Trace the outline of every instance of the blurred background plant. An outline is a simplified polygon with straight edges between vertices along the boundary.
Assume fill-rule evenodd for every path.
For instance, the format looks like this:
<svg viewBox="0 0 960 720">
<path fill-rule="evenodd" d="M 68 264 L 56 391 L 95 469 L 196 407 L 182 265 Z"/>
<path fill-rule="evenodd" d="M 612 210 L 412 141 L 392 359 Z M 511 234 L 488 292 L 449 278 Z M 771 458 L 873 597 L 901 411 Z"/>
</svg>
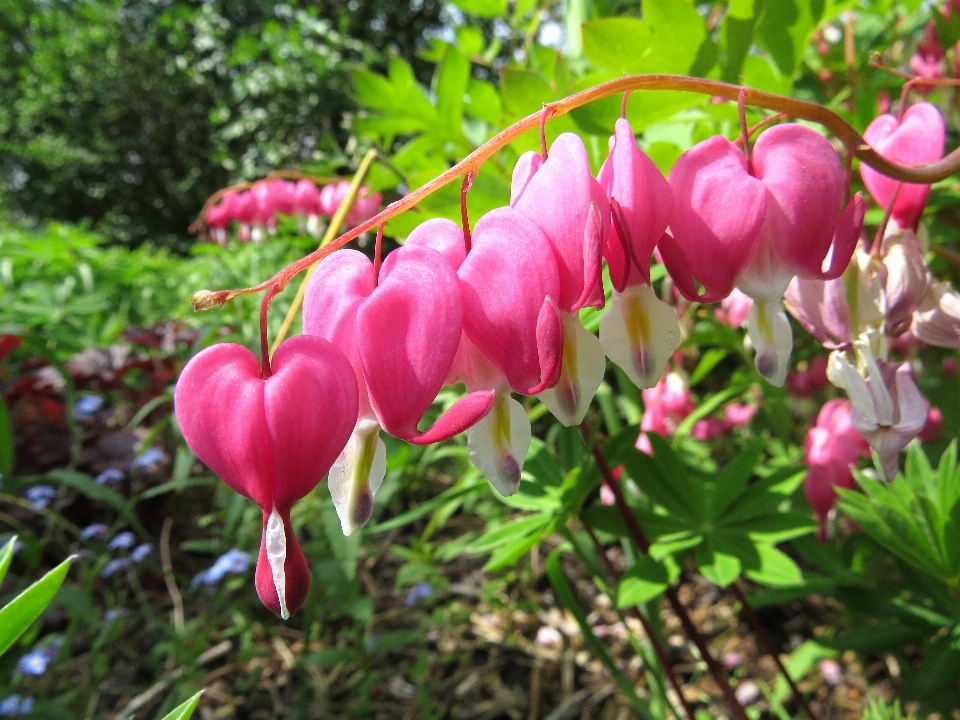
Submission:
<svg viewBox="0 0 960 720">
<path fill-rule="evenodd" d="M 190 453 L 171 418 L 172 384 L 188 356 L 223 338 L 255 347 L 257 299 L 238 298 L 214 315 L 192 315 L 187 298 L 199 288 L 241 287 L 263 280 L 318 243 L 298 219 L 281 212 L 254 244 L 232 223 L 224 248 L 187 231 L 213 193 L 281 170 L 305 172 L 322 184 L 350 177 L 368 149 L 379 153 L 363 184 L 387 202 L 428 181 L 506 126 L 550 101 L 624 73 L 665 72 L 715 77 L 822 102 L 861 129 L 898 99 L 904 79 L 877 65 L 955 76 L 960 13 L 916 0 L 644 0 L 485 0 L 323 3 L 55 2 L 16 0 L 0 16 L 0 204 L 6 217 L 0 232 L 0 537 L 19 536 L 0 600 L 6 602 L 73 553 L 78 559 L 51 606 L 0 659 L 0 714 L 45 717 L 164 717 L 202 688 L 201 717 L 561 718 L 686 717 L 648 639 L 659 636 L 697 718 L 730 716 L 701 651 L 686 637 L 670 593 L 685 607 L 751 718 L 798 717 L 803 712 L 769 658 L 740 598 L 750 600 L 790 673 L 821 718 L 960 717 L 960 600 L 957 595 L 958 474 L 949 441 L 960 429 L 957 353 L 904 342 L 895 351 L 914 363 L 921 388 L 940 413 L 939 429 L 911 450 L 899 480 L 880 487 L 866 458 L 857 477 L 865 493 L 844 493 L 822 545 L 803 490 L 805 433 L 835 391 L 825 381 L 824 349 L 796 328 L 795 367 L 784 390 L 762 382 L 748 359 L 734 306 L 684 308 L 685 338 L 664 387 L 642 393 L 611 367 L 588 419 L 651 543 L 647 554 L 600 488 L 601 470 L 578 431 L 554 425 L 536 399 L 525 404 L 536 434 L 519 494 L 501 500 L 471 466 L 463 439 L 423 449 L 388 440 L 389 469 L 369 527 L 345 539 L 324 486 L 298 505 L 293 517 L 315 580 L 304 610 L 285 626 L 261 607 L 250 585 L 261 520 L 256 508 L 219 483 Z M 692 94 L 635 92 L 626 109 L 643 147 L 664 173 L 694 141 L 739 131 L 735 105 Z M 952 178 L 935 185 L 925 217 L 931 267 L 938 277 L 958 282 L 958 184 Z M 472 218 L 508 201 L 512 163 L 540 140 L 531 132 L 486 163 L 467 197 Z M 547 137 L 576 130 L 599 168 L 622 98 L 609 98 L 548 123 Z M 427 217 L 459 218 L 459 189 L 450 186 L 386 226 L 390 248 Z M 960 126 L 953 89 L 912 90 L 941 107 L 953 148 Z M 652 457 L 634 448 L 644 413 L 660 413 L 664 437 L 647 433 Z M 278 295 L 270 321 L 274 337 L 294 295 Z M 871 207 L 866 224 L 876 228 L 883 212 Z M 583 318 L 595 331 L 600 315 L 591 309 Z M 442 394 L 436 412 L 457 398 Z"/>
</svg>

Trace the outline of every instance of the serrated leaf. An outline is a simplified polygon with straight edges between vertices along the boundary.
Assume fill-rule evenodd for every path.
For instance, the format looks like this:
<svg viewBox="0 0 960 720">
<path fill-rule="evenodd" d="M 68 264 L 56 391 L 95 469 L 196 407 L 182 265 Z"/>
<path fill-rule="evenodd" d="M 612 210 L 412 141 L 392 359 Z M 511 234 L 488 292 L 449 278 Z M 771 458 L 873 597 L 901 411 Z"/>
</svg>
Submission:
<svg viewBox="0 0 960 720">
<path fill-rule="evenodd" d="M 719 472 L 711 486 L 709 517 L 716 520 L 722 519 L 724 511 L 740 497 L 746 489 L 755 467 L 763 451 L 764 441 L 758 438 L 741 451 Z"/>
<path fill-rule="evenodd" d="M 727 508 L 723 516 L 723 523 L 727 526 L 762 515 L 774 512 L 783 501 L 795 493 L 802 483 L 805 476 L 805 470 L 799 470 L 792 468 L 786 468 L 770 476 L 752 484 Z"/>
<path fill-rule="evenodd" d="M 30 586 L 0 610 L 0 655 L 6 652 L 16 640 L 45 610 L 62 584 L 71 566 L 74 557 L 70 557 Z"/>
<path fill-rule="evenodd" d="M 204 692 L 202 689 L 186 701 L 172 710 L 171 712 L 164 716 L 163 720 L 189 720 L 192 716 Z"/>
<path fill-rule="evenodd" d="M 632 478 L 651 501 L 663 507 L 676 518 L 682 518 L 692 523 L 699 522 L 699 514 L 689 505 L 688 496 L 680 489 L 679 485 L 664 477 L 653 458 L 633 448 L 624 449 L 619 459 L 630 478 Z M 651 433 L 651 439 L 659 437 Z"/>
<path fill-rule="evenodd" d="M 621 579 L 617 589 L 617 607 L 621 608 L 641 604 L 653 599 L 662 594 L 679 575 L 679 566 L 669 558 L 662 562 L 658 561 L 647 555 L 641 555 Z"/>
</svg>

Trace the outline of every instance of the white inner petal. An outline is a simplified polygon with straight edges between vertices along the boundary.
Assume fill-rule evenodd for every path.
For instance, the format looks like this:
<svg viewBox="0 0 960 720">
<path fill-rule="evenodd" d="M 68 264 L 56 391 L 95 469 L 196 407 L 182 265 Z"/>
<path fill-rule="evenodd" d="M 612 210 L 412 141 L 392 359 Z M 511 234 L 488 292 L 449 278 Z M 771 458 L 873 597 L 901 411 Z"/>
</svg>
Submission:
<svg viewBox="0 0 960 720">
<path fill-rule="evenodd" d="M 501 495 L 510 496 L 519 489 L 521 471 L 531 442 L 531 429 L 529 420 L 523 407 L 507 393 L 498 394 L 493 410 L 468 430 L 468 442 L 471 460 Z"/>
<path fill-rule="evenodd" d="M 781 302 L 761 302 L 756 299 L 748 314 L 748 334 L 750 342 L 756 351 L 755 364 L 759 373 L 772 384 L 776 386 L 783 386 L 790 366 L 790 358 L 792 350 L 792 331 Z"/>
<path fill-rule="evenodd" d="M 289 618 L 289 613 L 286 602 L 285 562 L 286 558 L 286 541 L 283 521 L 275 508 L 273 508 L 267 522 L 265 539 L 267 559 L 271 568 L 273 580 L 280 604 L 281 618 L 285 620 Z"/>
<path fill-rule="evenodd" d="M 386 448 L 379 435 L 380 426 L 374 418 L 366 417 L 359 420 L 341 456 L 329 472 L 328 483 L 332 497 L 344 534 L 349 536 L 365 524 L 371 516 L 374 496 L 381 485 L 386 471 Z"/>
<path fill-rule="evenodd" d="M 622 369 L 639 388 L 649 388 L 656 385 L 671 355 L 675 351 L 680 339 L 680 329 L 673 308 L 659 299 L 651 286 L 643 284 L 625 289 L 623 294 L 615 292 L 610 306 L 600 321 L 600 342 L 608 358 Z"/>
<path fill-rule="evenodd" d="M 578 313 L 563 313 L 564 344 L 560 380 L 555 387 L 544 391 L 537 396 L 562 424 L 569 427 L 578 424 L 582 421 L 593 398 L 603 379 L 605 368 L 605 355 L 599 339 L 581 325 Z"/>
</svg>

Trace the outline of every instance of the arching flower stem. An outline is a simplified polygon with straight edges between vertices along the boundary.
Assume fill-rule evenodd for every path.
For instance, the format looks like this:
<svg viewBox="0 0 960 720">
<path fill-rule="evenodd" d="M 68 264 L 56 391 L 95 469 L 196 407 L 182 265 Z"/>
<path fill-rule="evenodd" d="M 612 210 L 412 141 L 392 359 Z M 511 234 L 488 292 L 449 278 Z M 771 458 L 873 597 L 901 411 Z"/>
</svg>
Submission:
<svg viewBox="0 0 960 720">
<path fill-rule="evenodd" d="M 912 167 L 904 167 L 885 159 L 867 145 L 860 134 L 840 116 L 819 104 L 708 79 L 662 74 L 648 74 L 619 78 L 580 92 L 550 104 L 506 128 L 458 163 L 431 181 L 391 204 L 378 214 L 345 233 L 335 240 L 283 269 L 267 281 L 248 288 L 216 291 L 199 291 L 191 300 L 196 310 L 216 309 L 236 296 L 263 292 L 272 287 L 284 287 L 291 278 L 374 227 L 412 208 L 428 196 L 469 172 L 479 170 L 483 163 L 519 136 L 544 124 L 548 118 L 561 116 L 598 99 L 633 90 L 676 90 L 723 97 L 736 102 L 742 93 L 745 104 L 787 114 L 792 117 L 819 123 L 829 130 L 844 144 L 853 148 L 857 157 L 887 176 L 910 183 L 929 184 L 943 179 L 960 169 L 960 147 L 939 161 Z"/>
<path fill-rule="evenodd" d="M 476 171 L 468 171 L 464 176 L 460 194 L 461 214 L 461 218 L 463 233 L 465 254 L 469 254 L 472 240 L 470 228 L 467 201 L 467 195 L 472 185 L 472 181 L 476 176 Z"/>
</svg>

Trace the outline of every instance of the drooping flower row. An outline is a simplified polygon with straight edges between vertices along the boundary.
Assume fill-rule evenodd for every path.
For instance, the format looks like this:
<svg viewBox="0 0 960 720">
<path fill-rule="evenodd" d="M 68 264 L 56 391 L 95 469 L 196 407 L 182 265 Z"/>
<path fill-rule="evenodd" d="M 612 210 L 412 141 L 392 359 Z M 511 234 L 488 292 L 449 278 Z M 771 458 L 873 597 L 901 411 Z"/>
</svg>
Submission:
<svg viewBox="0 0 960 720">
<path fill-rule="evenodd" d="M 621 118 L 610 141 L 610 153 L 595 179 L 582 141 L 572 133 L 559 136 L 546 157 L 531 152 L 521 156 L 513 172 L 510 205 L 481 216 L 469 235 L 453 221 L 433 219 L 415 229 L 402 247 L 387 256 L 378 272 L 368 257 L 354 250 L 337 250 L 318 264 L 304 298 L 304 336 L 282 343 L 265 378 L 252 352 L 233 344 L 216 345 L 200 353 L 185 368 L 175 395 L 177 417 L 189 446 L 233 488 L 263 508 L 264 532 L 257 568 L 257 588 L 263 603 L 285 618 L 304 601 L 310 576 L 290 523 L 290 508 L 329 473 L 330 488 L 345 534 L 367 522 L 387 464 L 380 430 L 418 445 L 440 441 L 466 430 L 472 460 L 501 494 L 516 492 L 531 437 L 530 420 L 512 393 L 538 396 L 563 425 L 580 424 L 604 375 L 606 355 L 642 389 L 656 386 L 681 337 L 674 309 L 658 298 L 650 283 L 651 256 L 658 249 L 676 286 L 690 301 L 719 302 L 737 288 L 754 302 L 742 302 L 759 373 L 775 384 L 784 384 L 793 340 L 780 299 L 791 283 L 841 283 L 862 230 L 863 202 L 858 194 L 845 203 L 846 181 L 841 160 L 827 139 L 807 127 L 788 123 L 763 131 L 750 154 L 717 136 L 685 152 L 666 179 L 639 148 L 629 123 Z M 899 422 L 881 407 L 888 382 L 913 382 L 909 369 L 891 375 L 868 364 L 854 371 L 866 390 L 846 375 L 831 380 L 850 390 L 856 411 L 870 396 L 877 423 Z M 601 278 L 603 261 L 609 266 L 613 297 L 601 320 L 599 339 L 580 325 L 579 310 L 606 305 Z M 468 391 L 428 429 L 420 425 L 442 386 L 463 383 Z M 878 431 L 876 443 L 890 450 L 889 433 Z M 898 216 L 909 222 L 912 209 Z"/>
<path fill-rule="evenodd" d="M 239 237 L 242 241 L 262 241 L 264 232 L 275 228 L 278 223 L 278 215 L 304 218 L 305 229 L 315 235 L 319 234 L 319 218 L 331 218 L 349 192 L 350 183 L 346 181 L 328 184 L 321 191 L 311 180 L 303 179 L 292 181 L 277 178 L 256 182 L 249 190 L 228 190 L 219 202 L 208 209 L 204 219 L 210 239 L 222 244 L 226 242 L 231 224 L 235 222 L 240 226 Z M 354 226 L 370 218 L 379 211 L 383 199 L 380 193 L 371 194 L 368 187 L 361 187 L 357 197 L 345 220 L 346 225 Z"/>
</svg>

